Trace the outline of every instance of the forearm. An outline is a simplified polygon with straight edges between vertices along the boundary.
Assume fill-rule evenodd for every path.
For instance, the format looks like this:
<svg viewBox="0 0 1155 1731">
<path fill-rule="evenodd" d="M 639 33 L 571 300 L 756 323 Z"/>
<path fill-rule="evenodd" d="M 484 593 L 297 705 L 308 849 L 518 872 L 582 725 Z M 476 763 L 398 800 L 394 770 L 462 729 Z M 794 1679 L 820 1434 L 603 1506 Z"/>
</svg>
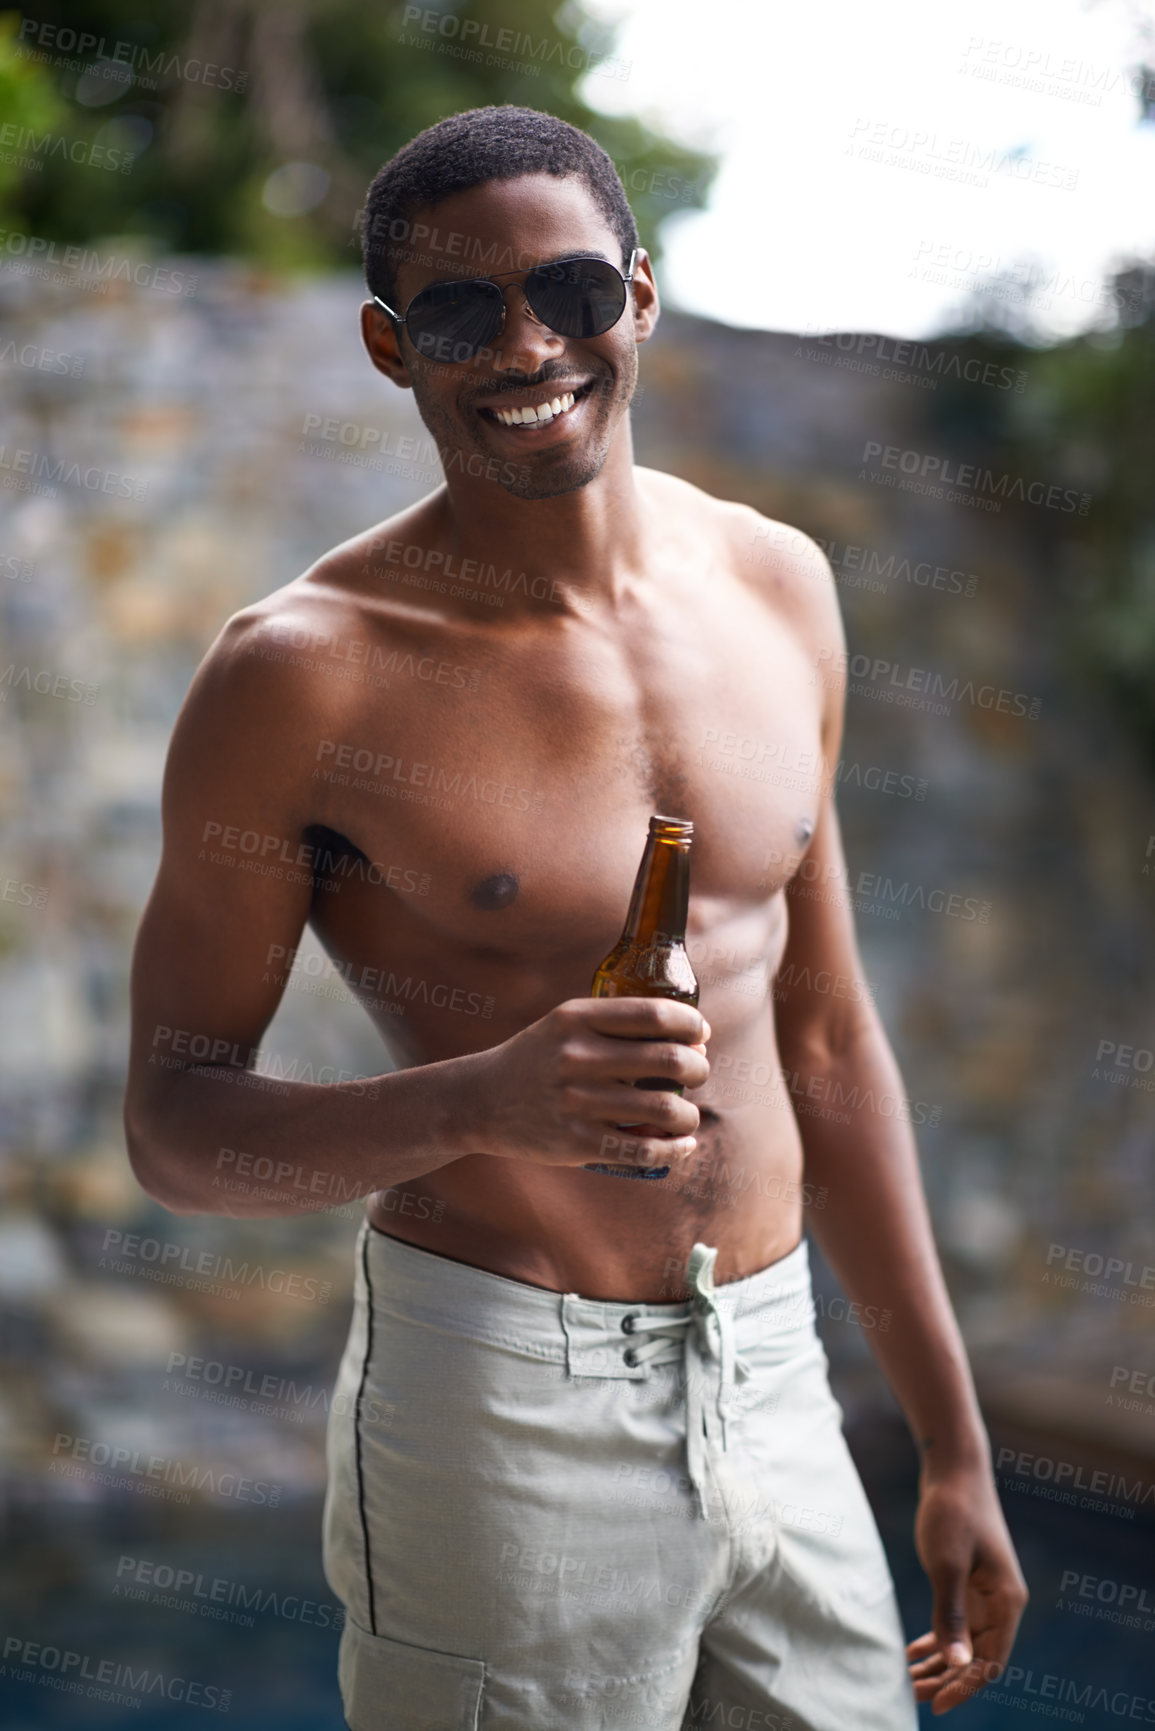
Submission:
<svg viewBox="0 0 1155 1731">
<path fill-rule="evenodd" d="M 915 1141 L 904 1105 L 903 1082 L 882 1028 L 872 1018 L 837 1056 L 815 1049 L 782 1056 L 796 1096 L 804 1100 L 811 1078 L 821 1078 L 821 1096 L 838 1102 L 837 1116 L 849 1116 L 850 1123 L 802 1112 L 799 1116 L 808 1176 L 828 1189 L 827 1204 L 811 1220 L 815 1237 L 851 1300 L 889 1314 L 886 1326 L 870 1330 L 871 1345 L 903 1410 L 927 1468 L 980 1464 L 988 1459 L 989 1451 L 964 1346 L 941 1271 L 922 1184 Z"/>
<path fill-rule="evenodd" d="M 465 1101 L 477 1053 L 377 1076 L 330 1085 L 280 1081 L 240 1068 L 202 1066 L 173 1072 L 130 1086 L 125 1113 L 126 1134 L 134 1172 L 147 1192 L 174 1212 L 263 1217 L 298 1214 L 328 1208 L 431 1172 L 470 1152 Z"/>
</svg>

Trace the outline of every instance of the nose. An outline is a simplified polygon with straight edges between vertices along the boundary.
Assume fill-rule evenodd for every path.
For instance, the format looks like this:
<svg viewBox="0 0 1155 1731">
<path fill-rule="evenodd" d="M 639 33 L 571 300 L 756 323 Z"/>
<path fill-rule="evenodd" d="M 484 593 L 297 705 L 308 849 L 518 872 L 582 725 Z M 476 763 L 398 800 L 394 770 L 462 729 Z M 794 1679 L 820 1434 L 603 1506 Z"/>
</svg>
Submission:
<svg viewBox="0 0 1155 1731">
<path fill-rule="evenodd" d="M 505 290 L 505 326 L 495 340 L 493 361 L 495 372 L 509 371 L 530 374 L 535 373 L 546 359 L 555 358 L 564 347 L 564 339 L 544 325 L 533 312 L 520 284 L 510 283 Z"/>
</svg>

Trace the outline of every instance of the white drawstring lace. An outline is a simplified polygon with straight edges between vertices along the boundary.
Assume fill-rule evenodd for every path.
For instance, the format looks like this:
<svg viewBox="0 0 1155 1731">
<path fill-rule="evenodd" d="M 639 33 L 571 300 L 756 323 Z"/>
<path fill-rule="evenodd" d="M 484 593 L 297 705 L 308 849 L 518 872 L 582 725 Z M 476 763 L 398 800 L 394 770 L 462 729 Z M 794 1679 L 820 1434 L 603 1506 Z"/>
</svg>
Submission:
<svg viewBox="0 0 1155 1731">
<path fill-rule="evenodd" d="M 641 1313 L 623 1318 L 622 1329 L 632 1336 L 645 1334 L 654 1337 L 630 1346 L 626 1362 L 635 1365 L 659 1365 L 683 1358 L 687 1401 L 687 1465 L 703 1518 L 708 1518 L 706 1439 L 717 1438 L 723 1451 L 727 1448 L 726 1424 L 730 1398 L 736 1383 L 750 1376 L 750 1366 L 734 1346 L 734 1318 L 729 1308 L 718 1304 L 712 1275 L 718 1249 L 699 1242 L 692 1247 L 686 1275 L 693 1294 L 691 1312 L 678 1318 L 649 1320 Z M 707 1358 L 717 1367 L 717 1388 L 712 1411 L 707 1401 Z"/>
</svg>

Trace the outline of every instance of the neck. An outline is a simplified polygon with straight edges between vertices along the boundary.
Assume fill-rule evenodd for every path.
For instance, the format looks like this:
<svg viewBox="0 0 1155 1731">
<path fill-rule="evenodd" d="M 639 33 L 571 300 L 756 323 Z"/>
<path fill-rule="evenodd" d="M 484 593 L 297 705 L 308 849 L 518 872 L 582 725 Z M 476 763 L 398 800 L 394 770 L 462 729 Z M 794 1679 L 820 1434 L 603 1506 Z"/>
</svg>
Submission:
<svg viewBox="0 0 1155 1731">
<path fill-rule="evenodd" d="M 447 478 L 441 506 L 449 549 L 460 558 L 469 558 L 547 581 L 539 590 L 550 598 L 537 600 L 519 593 L 512 611 L 557 615 L 559 604 L 579 612 L 592 604 L 615 605 L 629 579 L 640 572 L 642 564 L 642 510 L 635 479 L 631 430 L 627 414 L 618 425 L 600 473 L 586 485 L 549 498 L 520 499 L 489 478 L 464 475 L 459 467 Z"/>
</svg>

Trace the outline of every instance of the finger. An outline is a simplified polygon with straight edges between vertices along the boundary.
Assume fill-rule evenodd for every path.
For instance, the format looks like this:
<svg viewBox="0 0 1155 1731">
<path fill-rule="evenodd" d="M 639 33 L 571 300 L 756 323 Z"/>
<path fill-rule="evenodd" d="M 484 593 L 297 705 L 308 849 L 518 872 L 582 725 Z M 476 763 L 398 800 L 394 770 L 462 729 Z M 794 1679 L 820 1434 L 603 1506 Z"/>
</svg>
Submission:
<svg viewBox="0 0 1155 1731">
<path fill-rule="evenodd" d="M 951 1673 L 930 1697 L 933 1712 L 937 1715 L 945 1713 L 970 1700 L 985 1687 L 991 1679 L 982 1661 L 976 1661 Z"/>
<path fill-rule="evenodd" d="M 953 1677 L 955 1673 L 944 1673 L 944 1675 L 911 1680 L 916 1697 L 920 1701 L 927 1701 L 933 1699 L 943 1688 L 945 1683 Z"/>
<path fill-rule="evenodd" d="M 940 1705 L 940 1696 L 945 1699 L 942 1685 L 936 1680 L 913 1684 L 913 1692 L 916 1702 L 920 1704 L 933 1703 L 932 1710 L 939 1712 L 950 1709 Z"/>
<path fill-rule="evenodd" d="M 587 1024 L 598 1032 L 612 1037 L 678 1041 L 691 1045 L 708 1039 L 708 1023 L 695 1007 L 673 999 L 657 998 L 623 997 L 574 1000 Z"/>
<path fill-rule="evenodd" d="M 932 1629 L 909 1642 L 906 1649 L 908 1658 L 921 1657 L 932 1651 L 937 1651 L 937 1638 Z"/>
<path fill-rule="evenodd" d="M 589 1043 L 588 1062 L 601 1077 L 658 1078 L 665 1082 L 696 1088 L 703 1086 L 711 1074 L 709 1061 L 700 1047 L 690 1043 L 611 1039 L 598 1035 Z"/>
<path fill-rule="evenodd" d="M 675 1166 L 688 1159 L 696 1150 L 696 1139 L 690 1136 L 674 1138 L 641 1135 L 615 1130 L 604 1130 L 596 1139 L 591 1137 L 591 1150 L 583 1158 L 583 1163 L 593 1157 L 600 1163 L 642 1166 Z"/>
<path fill-rule="evenodd" d="M 970 1558 L 948 1557 L 938 1561 L 930 1572 L 934 1598 L 932 1626 L 941 1649 L 949 1666 L 966 1666 L 973 1657 L 966 1610 L 966 1590 Z"/>
<path fill-rule="evenodd" d="M 975 1648 L 989 1663 L 993 1663 L 1004 1669 L 1011 1652 L 1025 1603 L 1021 1596 L 1004 1591 L 995 1591 L 987 1608 L 987 1625 L 983 1630 L 975 1632 Z"/>
<path fill-rule="evenodd" d="M 912 1686 L 916 1699 L 920 1702 L 937 1702 L 940 1698 L 946 1696 L 946 1692 L 964 1676 L 966 1668 L 944 1668 L 939 1673 L 918 1677 L 911 1677 Z"/>
<path fill-rule="evenodd" d="M 942 1679 L 942 1705 L 935 1704 L 935 1712 L 944 1712 L 970 1699 L 1004 1674 L 1022 1610 L 1018 1595 L 995 1594 L 996 1604 L 990 1608 L 991 1621 L 982 1629 L 974 1631 L 974 1658 L 971 1664 Z"/>
<path fill-rule="evenodd" d="M 639 1091 L 627 1084 L 622 1085 L 567 1090 L 565 1098 L 568 1109 L 589 1120 L 594 1120 L 599 1128 L 612 1132 L 625 1131 L 637 1135 L 685 1137 L 694 1135 L 700 1124 L 700 1112 L 691 1101 L 670 1092 Z"/>
</svg>

